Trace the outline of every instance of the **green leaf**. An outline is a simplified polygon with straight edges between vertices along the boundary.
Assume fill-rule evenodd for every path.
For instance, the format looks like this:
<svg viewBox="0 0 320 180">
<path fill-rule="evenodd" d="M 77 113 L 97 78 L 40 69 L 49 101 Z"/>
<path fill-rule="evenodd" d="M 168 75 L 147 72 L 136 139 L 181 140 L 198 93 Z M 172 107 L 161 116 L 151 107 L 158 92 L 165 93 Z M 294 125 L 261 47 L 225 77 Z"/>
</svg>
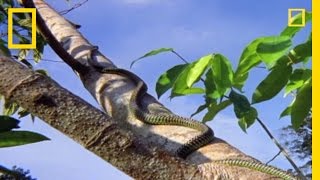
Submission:
<svg viewBox="0 0 320 180">
<path fill-rule="evenodd" d="M 229 100 L 226 100 L 218 104 L 215 103 L 211 103 L 209 107 L 208 106 L 208 111 L 205 115 L 202 121 L 204 123 L 213 119 L 214 119 L 214 118 L 218 112 L 219 112 L 227 107 L 233 103 Z"/>
<path fill-rule="evenodd" d="M 10 101 L 6 101 L 4 105 L 4 107 L 3 114 L 9 116 L 13 115 L 18 109 L 20 107 L 15 103 Z"/>
<path fill-rule="evenodd" d="M 29 18 L 25 19 L 22 19 L 18 20 L 18 24 L 21 26 L 29 28 L 32 28 L 31 19 Z"/>
<path fill-rule="evenodd" d="M 249 112 L 251 107 L 249 100 L 243 95 L 239 94 L 232 90 L 229 95 L 229 98 L 232 102 L 234 106 L 234 111 L 236 115 L 237 118 L 239 119 L 243 117 L 244 117 L 245 113 Z"/>
<path fill-rule="evenodd" d="M 18 112 L 19 118 L 22 118 L 30 114 L 30 112 L 26 111 L 28 110 L 23 109 Z"/>
<path fill-rule="evenodd" d="M 27 56 L 29 52 L 29 50 L 25 49 L 20 49 L 20 50 L 18 54 L 18 60 L 26 59 Z"/>
<path fill-rule="evenodd" d="M 278 119 L 282 119 L 281 118 L 286 116 L 291 115 L 291 105 L 289 106 L 280 114 L 280 118 Z"/>
<path fill-rule="evenodd" d="M 312 79 L 310 78 L 301 88 L 298 93 L 294 102 L 292 105 L 291 112 L 291 122 L 294 129 L 297 129 L 303 124 L 304 120 L 308 115 L 312 106 Z"/>
<path fill-rule="evenodd" d="M 41 34 L 37 33 L 36 36 L 37 40 L 36 45 L 36 49 L 33 49 L 33 56 L 34 60 L 36 63 L 40 62 L 40 61 L 42 58 L 43 53 L 44 49 L 44 47 L 47 43 L 46 41 Z"/>
<path fill-rule="evenodd" d="M 294 37 L 296 33 L 300 31 L 303 27 L 291 27 L 287 26 L 281 33 L 280 35 L 283 36 L 287 36 Z M 302 22 L 302 14 L 300 13 L 296 15 L 293 18 L 293 24 L 298 24 L 296 23 Z M 305 15 L 305 23 L 309 22 L 310 20 L 311 22 L 312 17 L 312 13 L 310 12 L 306 12 Z"/>
<path fill-rule="evenodd" d="M 8 43 L 4 41 L 5 40 L 0 39 L 0 56 L 4 56 L 11 57 L 11 53 L 9 49 L 8 49 L 6 45 Z"/>
<path fill-rule="evenodd" d="M 233 80 L 233 75 L 234 75 L 231 64 L 229 60 L 223 56 L 219 54 L 217 54 L 215 55 L 211 65 L 213 76 L 216 88 L 218 88 L 217 89 L 221 96 L 222 95 L 227 91 L 227 89 L 231 88 L 231 87 Z"/>
<path fill-rule="evenodd" d="M 182 64 L 180 65 L 174 66 L 174 67 L 168 70 L 163 74 L 160 76 L 156 84 L 156 92 L 159 99 L 165 92 L 171 88 L 179 75 L 188 65 L 189 64 Z"/>
<path fill-rule="evenodd" d="M 244 117 L 247 124 L 247 128 L 248 128 L 253 124 L 254 124 L 255 121 L 258 115 L 258 114 L 257 110 L 253 107 L 250 107 L 250 110 L 246 113 Z"/>
<path fill-rule="evenodd" d="M 296 46 L 291 50 L 289 55 L 291 55 L 290 57 L 292 58 L 292 62 L 296 64 L 301 62 L 304 61 L 308 60 L 312 55 L 312 37 L 310 40 L 310 38 L 304 43 L 300 44 Z M 311 34 L 310 35 L 311 37 Z"/>
<path fill-rule="evenodd" d="M 14 118 L 7 116 L 0 116 L 0 133 L 2 132 L 9 131 L 15 128 L 19 128 L 18 123 L 19 125 L 20 121 Z"/>
<path fill-rule="evenodd" d="M 152 56 L 159 54 L 159 53 L 168 52 L 168 51 L 171 52 L 173 51 L 173 48 L 162 48 L 154 50 L 153 50 L 149 52 L 135 60 L 131 63 L 130 68 L 135 64 L 133 63 L 135 63 L 141 59 Z"/>
<path fill-rule="evenodd" d="M 252 97 L 252 103 L 257 103 L 268 100 L 272 98 L 280 92 L 287 83 L 292 71 L 292 69 L 291 65 L 287 65 L 286 63 L 278 63 L 272 70 L 266 78 L 259 84 L 254 93 Z"/>
<path fill-rule="evenodd" d="M 187 81 L 187 87 L 192 87 L 192 86 L 195 82 L 199 81 L 199 80 L 204 72 L 207 68 L 209 63 L 213 60 L 213 56 L 214 55 L 210 54 L 209 55 L 202 57 L 194 62 L 193 62 L 191 67 L 188 73 L 186 81 Z"/>
<path fill-rule="evenodd" d="M 234 87 L 240 91 L 243 92 L 242 89 L 242 88 L 244 85 L 249 75 L 248 71 L 247 73 L 245 73 L 241 75 L 234 76 L 233 84 L 233 88 Z"/>
<path fill-rule="evenodd" d="M 306 81 L 312 76 L 312 71 L 309 69 L 295 69 L 293 73 L 292 73 L 290 77 L 289 82 L 286 86 L 285 89 L 285 96 L 294 90 L 295 90 L 301 87 L 305 82 Z"/>
<path fill-rule="evenodd" d="M 234 75 L 234 79 L 233 86 L 240 90 L 243 86 L 248 76 L 248 73 L 250 69 L 257 65 L 261 63 L 261 59 L 260 58 L 256 53 L 256 51 L 257 47 L 261 40 L 261 38 L 259 38 L 253 41 L 248 45 L 246 47 L 242 53 L 241 57 L 240 58 L 239 63 Z"/>
<path fill-rule="evenodd" d="M 246 122 L 244 118 L 240 118 L 238 121 L 238 124 L 242 130 L 246 133 L 248 132 L 245 130 L 247 130 L 247 126 Z"/>
<path fill-rule="evenodd" d="M 270 68 L 273 67 L 277 60 L 283 56 L 287 53 L 292 44 L 291 39 L 289 36 L 275 36 L 271 37 L 267 37 L 262 39 L 261 40 L 257 47 L 257 53 L 260 57 L 263 62 Z"/>
<path fill-rule="evenodd" d="M 27 66 L 28 68 L 32 69 L 33 68 L 32 64 L 27 61 L 26 59 L 23 59 L 19 61 L 21 62 Z"/>
<path fill-rule="evenodd" d="M 196 87 L 194 88 L 182 89 L 178 91 L 173 91 L 170 97 L 170 98 L 174 98 L 174 97 L 187 95 L 196 94 L 202 94 L 206 91 L 205 90 L 201 88 Z"/>
<path fill-rule="evenodd" d="M 33 143 L 42 141 L 47 140 L 49 140 L 50 139 L 38 133 L 27 131 L 7 131 L 9 132 L 4 132 L 0 133 L 0 147 L 9 147 L 16 146 Z"/>
<path fill-rule="evenodd" d="M 204 84 L 205 85 L 205 89 L 206 99 L 211 101 L 214 100 L 215 100 L 221 97 L 222 96 L 218 91 L 215 84 L 214 76 L 212 70 L 213 69 L 209 69 L 207 73 L 206 74 L 206 78 Z"/>
<path fill-rule="evenodd" d="M 197 110 L 195 110 L 197 111 L 190 115 L 192 116 L 189 117 L 192 117 L 201 112 L 208 107 L 207 106 L 206 104 L 199 106 Z"/>
<path fill-rule="evenodd" d="M 45 76 L 49 77 L 49 75 L 47 71 L 43 69 L 38 69 L 34 71 Z"/>
<path fill-rule="evenodd" d="M 247 128 L 248 129 L 255 121 L 258 115 L 257 110 L 255 108 L 251 107 L 250 106 L 250 110 L 245 113 L 243 117 L 239 119 L 238 123 L 241 128 L 245 133 Z"/>
<path fill-rule="evenodd" d="M 186 68 L 184 68 L 184 69 L 178 76 L 172 87 L 171 95 L 170 97 L 172 98 L 178 96 L 180 96 L 188 94 L 201 94 L 205 92 L 205 90 L 201 88 L 189 88 L 187 85 L 187 80 L 189 72 L 193 65 L 193 62 L 192 64 L 188 64 Z"/>
</svg>

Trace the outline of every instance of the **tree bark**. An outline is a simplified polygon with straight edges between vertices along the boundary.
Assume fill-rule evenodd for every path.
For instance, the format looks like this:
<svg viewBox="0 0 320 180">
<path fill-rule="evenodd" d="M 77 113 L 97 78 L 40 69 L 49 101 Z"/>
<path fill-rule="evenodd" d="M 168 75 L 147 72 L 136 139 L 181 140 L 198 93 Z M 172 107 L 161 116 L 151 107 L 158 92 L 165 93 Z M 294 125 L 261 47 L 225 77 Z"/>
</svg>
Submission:
<svg viewBox="0 0 320 180">
<path fill-rule="evenodd" d="M 106 67 L 116 67 L 113 63 L 100 52 L 94 53 L 92 59 L 87 56 L 95 46 L 91 45 L 72 25 L 41 0 L 34 0 L 34 4 L 29 0 L 23 1 L 25 7 L 37 7 L 37 25 L 50 45 L 62 59 L 66 62 L 76 71 L 86 88 L 103 107 L 108 115 L 103 113 L 59 86 L 59 85 L 48 78 L 33 72 L 7 58 L 1 58 L 0 65 L 0 93 L 13 100 L 26 109 L 81 144 L 85 147 L 132 177 L 139 179 L 214 179 L 270 179 L 271 176 L 255 171 L 239 167 L 233 167 L 212 163 L 213 160 L 234 158 L 256 161 L 251 157 L 244 154 L 221 139 L 217 138 L 210 144 L 191 154 L 185 161 L 173 156 L 178 147 L 192 138 L 197 132 L 189 128 L 173 126 L 153 126 L 147 125 L 136 119 L 128 116 L 128 102 L 135 85 L 128 77 L 123 77 L 118 75 L 102 74 L 96 71 L 88 60 L 92 60 L 95 65 Z M 149 94 L 139 101 L 153 113 L 172 113 Z"/>
</svg>

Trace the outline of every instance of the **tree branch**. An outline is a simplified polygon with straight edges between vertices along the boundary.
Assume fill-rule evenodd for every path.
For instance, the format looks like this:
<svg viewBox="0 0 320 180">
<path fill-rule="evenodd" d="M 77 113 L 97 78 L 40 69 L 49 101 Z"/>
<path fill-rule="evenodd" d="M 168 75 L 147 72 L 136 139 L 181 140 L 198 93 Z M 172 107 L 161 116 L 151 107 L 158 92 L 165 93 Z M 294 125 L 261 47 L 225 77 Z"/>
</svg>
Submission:
<svg viewBox="0 0 320 180">
<path fill-rule="evenodd" d="M 52 126 L 79 143 L 97 155 L 115 166 L 132 177 L 139 179 L 149 179 L 152 177 L 156 179 L 186 179 L 193 177 L 200 180 L 201 175 L 196 166 L 188 164 L 165 153 L 158 150 L 150 151 L 142 146 L 139 139 L 128 132 L 121 130 L 118 124 L 105 114 L 95 108 L 81 99 L 61 87 L 55 82 L 49 78 L 40 74 L 34 72 L 11 59 L 0 56 L 0 93 L 6 98 L 14 101 L 22 107 L 43 120 Z"/>
<path fill-rule="evenodd" d="M 40 31 L 50 31 L 55 38 L 60 43 L 49 43 L 58 55 L 62 50 L 56 51 L 57 46 L 62 46 L 65 50 L 73 59 L 86 66 L 87 71 L 78 73 L 83 83 L 87 89 L 104 108 L 106 112 L 116 120 L 117 124 L 111 128 L 109 125 L 89 123 L 86 130 L 93 130 L 89 136 L 80 129 L 75 132 L 86 140 L 80 139 L 82 144 L 89 149 L 112 164 L 116 164 L 116 166 L 131 176 L 136 178 L 147 177 L 155 179 L 168 179 L 176 176 L 178 179 L 206 177 L 210 179 L 215 178 L 243 179 L 270 178 L 269 175 L 239 167 L 233 167 L 214 164 L 211 160 L 233 158 L 251 160 L 256 161 L 252 158 L 244 154 L 224 141 L 218 138 L 213 142 L 190 155 L 186 161 L 170 157 L 168 154 L 173 155 L 176 150 L 184 143 L 193 138 L 197 131 L 185 127 L 169 126 L 153 126 L 147 125 L 136 119 L 128 116 L 128 102 L 135 85 L 128 77 L 122 77 L 118 75 L 101 74 L 94 69 L 91 64 L 97 65 L 103 67 L 115 67 L 112 62 L 98 51 L 93 51 L 92 58 L 87 55 L 92 52 L 93 46 L 68 22 L 41 0 L 34 0 L 38 15 L 44 21 L 37 26 L 47 26 Z M 146 95 L 140 100 L 142 105 L 146 107 L 151 113 L 172 113 L 158 102 L 151 95 Z M 65 126 L 75 123 L 83 123 L 78 121 L 64 121 L 57 124 L 50 124 L 65 133 Z M 76 117 L 91 116 L 89 113 L 83 114 L 86 110 L 82 109 Z M 120 135 L 123 130 L 130 131 L 133 135 L 125 133 L 126 137 L 116 137 L 116 135 Z M 112 147 L 104 147 L 105 143 L 114 140 Z M 114 145 L 119 152 L 114 152 L 110 155 L 109 148 L 114 148 Z M 26 7 L 30 7 L 30 0 L 24 0 Z M 157 164 L 158 168 L 154 168 L 153 164 Z M 140 166 L 150 166 L 145 169 Z M 76 137 L 70 136 L 72 138 L 79 141 Z M 189 164 L 199 165 L 197 167 Z M 110 137 L 110 133 L 115 135 Z M 73 65 L 69 65 L 74 69 Z M 117 130 L 115 134 L 113 130 Z M 108 157 L 104 156 L 108 153 Z"/>
</svg>

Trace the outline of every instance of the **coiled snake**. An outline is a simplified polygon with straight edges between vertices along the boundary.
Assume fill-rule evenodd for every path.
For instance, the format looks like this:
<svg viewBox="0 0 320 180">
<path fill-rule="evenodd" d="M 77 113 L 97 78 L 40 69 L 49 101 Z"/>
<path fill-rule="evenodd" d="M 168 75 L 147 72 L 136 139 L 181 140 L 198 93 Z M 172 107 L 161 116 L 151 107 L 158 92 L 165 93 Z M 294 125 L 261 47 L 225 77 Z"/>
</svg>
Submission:
<svg viewBox="0 0 320 180">
<path fill-rule="evenodd" d="M 129 102 L 129 111 L 138 119 L 143 122 L 147 124 L 156 125 L 175 125 L 187 127 L 200 131 L 201 133 L 193 138 L 183 145 L 176 151 L 176 155 L 184 159 L 190 154 L 195 151 L 201 147 L 206 145 L 210 143 L 214 138 L 214 132 L 206 125 L 200 122 L 191 119 L 169 114 L 165 115 L 152 114 L 145 111 L 140 107 L 140 101 L 147 92 L 147 87 L 144 81 L 137 76 L 133 73 L 124 69 L 112 68 L 105 68 L 94 65 L 95 69 L 102 73 L 116 74 L 122 76 L 124 76 L 130 79 L 135 83 L 136 87 L 132 93 Z M 282 170 L 275 167 L 256 162 L 246 160 L 238 159 L 223 159 L 221 160 L 213 160 L 212 163 L 225 164 L 225 165 L 243 167 L 258 171 L 269 174 L 273 176 L 287 180 L 296 180 L 301 178 L 292 176 L 292 175 Z"/>
<path fill-rule="evenodd" d="M 176 151 L 176 155 L 184 159 L 190 154 L 201 147 L 211 142 L 214 138 L 214 132 L 206 125 L 197 121 L 190 119 L 171 114 L 165 115 L 152 114 L 145 111 L 141 109 L 139 101 L 145 95 L 147 91 L 147 87 L 144 81 L 137 76 L 131 72 L 124 69 L 111 69 L 106 68 L 99 70 L 102 73 L 116 74 L 126 76 L 132 80 L 136 83 L 136 87 L 133 92 L 130 99 L 129 104 L 129 108 L 130 112 L 134 115 L 134 117 L 143 122 L 147 124 L 156 125 L 175 125 L 179 126 L 188 127 L 200 131 L 201 133 L 193 138 L 183 145 Z"/>
</svg>

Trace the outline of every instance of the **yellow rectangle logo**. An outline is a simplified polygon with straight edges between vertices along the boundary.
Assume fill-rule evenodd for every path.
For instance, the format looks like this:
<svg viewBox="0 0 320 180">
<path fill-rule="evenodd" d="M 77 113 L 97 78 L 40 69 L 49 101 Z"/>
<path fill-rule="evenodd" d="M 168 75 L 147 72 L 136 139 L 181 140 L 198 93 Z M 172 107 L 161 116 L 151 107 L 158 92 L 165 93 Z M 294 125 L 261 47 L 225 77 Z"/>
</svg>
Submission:
<svg viewBox="0 0 320 180">
<path fill-rule="evenodd" d="M 13 49 L 35 49 L 36 47 L 36 9 L 34 8 L 8 8 L 8 48 Z M 15 13 L 30 13 L 31 15 L 31 34 L 32 32 L 31 39 L 31 44 L 14 44 L 13 41 L 13 14 Z"/>
<path fill-rule="evenodd" d="M 292 9 L 288 9 L 288 26 L 291 27 L 304 27 L 305 25 L 305 14 L 306 10 L 301 8 L 290 8 Z M 295 22 L 295 17 L 294 19 L 295 12 L 296 14 L 301 13 L 301 22 Z"/>
</svg>

